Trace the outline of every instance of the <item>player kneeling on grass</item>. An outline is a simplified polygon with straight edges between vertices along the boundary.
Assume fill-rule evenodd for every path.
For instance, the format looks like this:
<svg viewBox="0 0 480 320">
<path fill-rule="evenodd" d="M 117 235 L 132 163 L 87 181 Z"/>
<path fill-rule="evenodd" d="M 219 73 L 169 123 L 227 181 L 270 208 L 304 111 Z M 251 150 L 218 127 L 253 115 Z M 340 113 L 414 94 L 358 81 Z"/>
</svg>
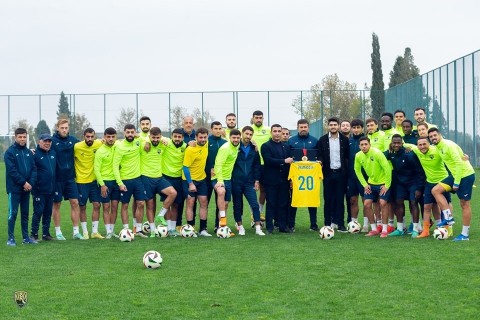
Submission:
<svg viewBox="0 0 480 320">
<path fill-rule="evenodd" d="M 418 232 L 419 213 L 418 206 L 418 200 L 422 195 L 422 191 L 424 187 L 425 175 L 417 156 L 414 152 L 407 152 L 403 145 L 403 140 L 400 134 L 393 134 L 390 149 L 384 152 L 385 156 L 391 163 L 393 167 L 392 178 L 393 194 L 395 213 L 397 220 L 397 229 L 389 234 L 389 236 L 400 236 L 404 234 L 404 224 L 405 208 L 404 201 L 408 200 L 410 205 L 410 209 L 415 226 L 415 230 Z"/>
<path fill-rule="evenodd" d="M 162 161 L 163 151 L 165 147 L 161 140 L 162 138 L 161 131 L 157 126 L 150 129 L 149 142 L 143 141 L 140 149 L 141 177 L 144 187 L 146 196 L 147 218 L 150 225 L 150 237 L 155 237 L 155 231 L 154 214 L 156 210 L 156 194 L 164 194 L 166 197 L 163 203 L 163 206 L 160 212 L 156 218 L 159 224 L 166 226 L 167 224 L 164 217 L 170 206 L 173 202 L 177 194 L 175 190 L 167 180 L 162 175 Z M 151 144 L 150 148 L 145 148 L 146 143 Z"/>
<path fill-rule="evenodd" d="M 383 152 L 375 148 L 371 148 L 370 139 L 366 137 L 360 137 L 359 142 L 361 151 L 356 154 L 355 159 L 354 169 L 357 177 L 364 188 L 365 195 L 364 202 L 364 215 L 367 216 L 370 222 L 375 221 L 373 215 L 372 207 L 373 201 L 379 199 L 380 206 L 382 217 L 382 230 L 381 234 L 376 229 L 376 225 L 371 222 L 371 231 L 365 236 L 374 236 L 380 234 L 382 238 L 388 237 L 387 227 L 389 208 L 388 203 L 390 192 L 391 179 L 392 175 L 391 168 Z M 368 184 L 363 176 L 362 171 L 362 167 L 368 176 Z"/>
<path fill-rule="evenodd" d="M 243 203 L 243 195 L 246 198 L 252 210 L 255 226 L 256 234 L 260 236 L 264 236 L 261 226 L 260 212 L 256 192 L 259 188 L 259 182 L 261 174 L 261 168 L 259 152 L 251 142 L 253 134 L 253 128 L 249 126 L 245 126 L 242 130 L 242 136 L 237 158 L 234 165 L 231 178 L 232 186 L 233 210 L 234 216 L 240 236 L 245 234 L 245 229 L 242 223 Z"/>
</svg>

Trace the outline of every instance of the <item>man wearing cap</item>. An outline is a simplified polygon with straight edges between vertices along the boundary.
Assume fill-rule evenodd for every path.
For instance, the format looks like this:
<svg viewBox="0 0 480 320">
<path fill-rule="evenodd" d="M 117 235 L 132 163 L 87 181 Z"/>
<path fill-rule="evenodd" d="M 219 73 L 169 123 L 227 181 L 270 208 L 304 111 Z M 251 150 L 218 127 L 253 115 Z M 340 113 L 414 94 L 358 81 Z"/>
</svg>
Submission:
<svg viewBox="0 0 480 320">
<path fill-rule="evenodd" d="M 31 238 L 38 240 L 40 236 L 38 235 L 40 220 L 42 220 L 42 240 L 54 240 L 49 231 L 52 213 L 53 201 L 55 186 L 56 156 L 55 151 L 51 149 L 52 141 L 51 134 L 45 133 L 40 135 L 39 142 L 35 151 L 34 158 L 35 164 L 37 168 L 37 182 L 33 188 L 32 192 L 33 196 L 33 212 L 31 230 Z"/>
</svg>

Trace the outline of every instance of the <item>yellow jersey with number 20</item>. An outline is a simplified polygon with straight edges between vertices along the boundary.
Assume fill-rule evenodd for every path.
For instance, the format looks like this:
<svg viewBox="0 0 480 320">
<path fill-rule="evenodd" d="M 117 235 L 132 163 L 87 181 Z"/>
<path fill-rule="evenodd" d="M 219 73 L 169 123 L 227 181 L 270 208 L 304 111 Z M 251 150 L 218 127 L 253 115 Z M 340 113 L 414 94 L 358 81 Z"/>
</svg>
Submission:
<svg viewBox="0 0 480 320">
<path fill-rule="evenodd" d="M 292 207 L 320 207 L 320 200 L 321 180 L 323 180 L 323 174 L 321 164 L 317 162 L 305 161 L 291 163 L 288 179 L 292 181 Z"/>
</svg>

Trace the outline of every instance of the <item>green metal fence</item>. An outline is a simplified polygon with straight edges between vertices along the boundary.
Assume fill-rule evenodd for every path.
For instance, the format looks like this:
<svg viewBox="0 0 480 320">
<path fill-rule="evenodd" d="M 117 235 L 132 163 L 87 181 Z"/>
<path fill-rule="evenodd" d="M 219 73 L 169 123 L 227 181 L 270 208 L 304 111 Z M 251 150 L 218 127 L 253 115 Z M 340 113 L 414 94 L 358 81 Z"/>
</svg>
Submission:
<svg viewBox="0 0 480 320">
<path fill-rule="evenodd" d="M 480 90 L 479 86 L 480 76 L 480 50 L 479 50 L 406 82 L 386 90 L 385 95 L 386 110 L 392 112 L 397 109 L 405 110 L 408 118 L 413 119 L 414 109 L 418 107 L 424 107 L 427 112 L 427 122 L 437 125 L 445 137 L 458 143 L 466 153 L 470 156 L 472 164 L 478 167 L 480 163 Z"/>
</svg>

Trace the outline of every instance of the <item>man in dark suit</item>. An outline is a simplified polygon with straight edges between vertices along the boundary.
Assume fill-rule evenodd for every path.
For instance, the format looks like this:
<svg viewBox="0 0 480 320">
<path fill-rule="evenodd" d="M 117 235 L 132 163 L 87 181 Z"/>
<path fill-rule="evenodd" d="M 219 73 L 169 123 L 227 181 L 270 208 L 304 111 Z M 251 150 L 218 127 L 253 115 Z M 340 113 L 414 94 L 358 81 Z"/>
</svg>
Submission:
<svg viewBox="0 0 480 320">
<path fill-rule="evenodd" d="M 289 184 L 288 180 L 289 164 L 293 162 L 290 152 L 290 148 L 285 143 L 281 141 L 282 135 L 282 127 L 278 124 L 271 125 L 271 139 L 261 146 L 261 153 L 264 160 L 264 182 L 266 193 L 266 199 L 267 203 L 266 210 L 266 226 L 267 234 L 271 234 L 274 228 L 273 221 L 274 213 L 278 220 L 279 232 L 286 233 L 291 232 L 286 225 L 286 221 L 288 212 L 289 198 Z"/>
<path fill-rule="evenodd" d="M 328 128 L 329 132 L 320 138 L 317 144 L 318 154 L 317 159 L 322 163 L 322 167 L 324 178 L 323 182 L 324 186 L 324 225 L 331 225 L 334 229 L 337 228 L 339 232 L 346 232 L 344 217 L 344 199 L 346 190 L 347 176 L 347 166 L 349 154 L 349 139 L 339 132 L 340 121 L 337 117 L 328 118 Z"/>
</svg>

